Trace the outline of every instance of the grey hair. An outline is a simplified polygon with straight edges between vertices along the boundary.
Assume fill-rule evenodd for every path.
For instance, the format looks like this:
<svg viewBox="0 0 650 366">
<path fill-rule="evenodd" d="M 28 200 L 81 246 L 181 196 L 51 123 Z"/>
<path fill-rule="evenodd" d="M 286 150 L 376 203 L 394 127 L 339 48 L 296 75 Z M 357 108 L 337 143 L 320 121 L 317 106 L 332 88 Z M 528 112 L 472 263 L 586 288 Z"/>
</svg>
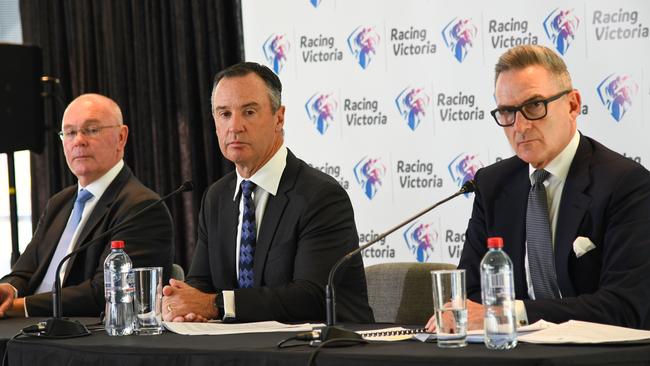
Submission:
<svg viewBox="0 0 650 366">
<path fill-rule="evenodd" d="M 556 79 L 564 88 L 572 88 L 571 78 L 566 65 L 562 58 L 556 53 L 548 47 L 537 45 L 521 45 L 510 49 L 501 55 L 495 66 L 495 83 L 502 72 L 513 70 L 520 70 L 530 66 L 538 65 L 543 67 L 556 77 Z"/>
</svg>

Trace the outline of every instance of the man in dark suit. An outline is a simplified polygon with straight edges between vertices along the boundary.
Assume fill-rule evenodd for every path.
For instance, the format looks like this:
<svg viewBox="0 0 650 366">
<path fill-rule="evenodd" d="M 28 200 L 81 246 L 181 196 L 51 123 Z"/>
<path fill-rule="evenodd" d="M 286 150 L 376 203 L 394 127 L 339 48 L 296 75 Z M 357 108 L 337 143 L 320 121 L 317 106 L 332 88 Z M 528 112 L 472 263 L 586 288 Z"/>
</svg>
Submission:
<svg viewBox="0 0 650 366">
<path fill-rule="evenodd" d="M 77 185 L 66 188 L 49 199 L 31 241 L 8 275 L 0 279 L 0 316 L 48 316 L 52 314 L 52 289 L 57 265 L 66 254 L 115 226 L 145 206 L 159 199 L 158 195 L 141 184 L 122 160 L 129 129 L 123 124 L 121 112 L 116 103 L 110 99 L 96 94 L 84 94 L 73 101 L 66 109 L 60 134 L 67 163 L 72 172 L 78 179 Z M 123 240 L 134 267 L 151 266 L 162 266 L 167 278 L 171 271 L 173 252 L 173 234 L 171 218 L 165 204 L 160 204 L 123 227 L 100 240 L 102 244 L 95 245 L 71 258 L 61 270 L 63 316 L 98 316 L 103 310 L 105 302 L 104 293 L 103 263 L 110 250 L 110 240 Z"/>
<path fill-rule="evenodd" d="M 646 280 L 650 269 L 650 173 L 640 165 L 608 149 L 596 141 L 577 132 L 576 119 L 580 112 L 581 100 L 579 92 L 572 87 L 570 76 L 562 59 L 549 48 L 538 46 L 518 46 L 506 52 L 496 65 L 495 95 L 498 107 L 492 113 L 497 123 L 502 126 L 516 156 L 496 163 L 477 172 L 475 179 L 478 188 L 459 266 L 467 271 L 469 327 L 482 328 L 483 308 L 481 304 L 480 262 L 486 251 L 487 237 L 503 236 L 505 251 L 513 261 L 517 320 L 521 323 L 532 322 L 542 319 L 553 322 L 563 322 L 571 319 L 650 329 L 650 282 Z M 427 327 L 433 328 L 431 320 Z"/>
<path fill-rule="evenodd" d="M 254 63 L 240 63 L 220 72 L 215 79 L 212 96 L 212 109 L 220 148 L 224 156 L 235 164 L 236 169 L 209 187 L 204 196 L 199 221 L 197 244 L 187 283 L 173 280 L 164 288 L 163 313 L 164 320 L 193 321 L 220 318 L 242 321 L 276 320 L 281 321 L 322 321 L 325 317 L 324 289 L 329 271 L 337 259 L 359 246 L 352 207 L 347 194 L 335 180 L 298 159 L 285 147 L 283 138 L 284 108 L 281 104 L 281 84 L 279 78 L 267 67 Z M 374 318 L 368 303 L 364 269 L 361 257 L 357 256 L 343 269 L 336 280 L 337 314 L 340 321 L 369 322 Z"/>
</svg>

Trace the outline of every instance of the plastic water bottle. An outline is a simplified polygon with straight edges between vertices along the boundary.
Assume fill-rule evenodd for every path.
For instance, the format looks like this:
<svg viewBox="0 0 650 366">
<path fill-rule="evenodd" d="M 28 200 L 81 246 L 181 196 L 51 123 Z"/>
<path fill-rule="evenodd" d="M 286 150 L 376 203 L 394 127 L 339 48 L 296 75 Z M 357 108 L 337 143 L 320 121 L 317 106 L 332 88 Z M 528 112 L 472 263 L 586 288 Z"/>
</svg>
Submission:
<svg viewBox="0 0 650 366">
<path fill-rule="evenodd" d="M 513 275 L 513 263 L 503 249 L 503 239 L 499 237 L 492 237 L 487 240 L 488 250 L 480 264 L 481 276 L 482 301 L 485 310 L 484 323 L 484 341 L 487 348 L 505 350 L 514 348 L 517 344 L 517 337 L 515 311 L 515 297 Z"/>
<path fill-rule="evenodd" d="M 106 306 L 105 309 L 105 329 L 109 336 L 116 336 L 129 335 L 133 333 L 134 327 L 134 281 L 133 272 L 131 271 L 132 263 L 129 257 L 124 251 L 124 241 L 111 241 L 111 252 L 107 257 L 104 263 L 104 279 Z"/>
</svg>

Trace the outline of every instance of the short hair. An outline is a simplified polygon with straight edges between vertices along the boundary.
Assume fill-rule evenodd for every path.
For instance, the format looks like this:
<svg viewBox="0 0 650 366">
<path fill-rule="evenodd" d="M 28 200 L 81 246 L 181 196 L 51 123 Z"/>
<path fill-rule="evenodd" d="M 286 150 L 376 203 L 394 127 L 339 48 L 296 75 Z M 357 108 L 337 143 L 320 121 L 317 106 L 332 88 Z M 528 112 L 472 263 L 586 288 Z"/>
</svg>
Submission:
<svg viewBox="0 0 650 366">
<path fill-rule="evenodd" d="M 562 58 L 556 53 L 548 47 L 537 45 L 521 45 L 510 49 L 501 55 L 495 66 L 495 85 L 500 73 L 511 70 L 520 70 L 530 66 L 538 65 L 543 67 L 556 77 L 556 81 L 560 82 L 564 87 L 571 88 L 571 78 L 566 65 Z"/>
<path fill-rule="evenodd" d="M 272 111 L 274 113 L 281 107 L 281 99 L 282 85 L 280 79 L 272 70 L 265 66 L 254 62 L 241 62 L 230 66 L 216 74 L 214 79 L 211 97 L 211 104 L 214 97 L 214 93 L 219 82 L 221 80 L 225 78 L 240 77 L 253 73 L 260 77 L 266 84 Z"/>
</svg>

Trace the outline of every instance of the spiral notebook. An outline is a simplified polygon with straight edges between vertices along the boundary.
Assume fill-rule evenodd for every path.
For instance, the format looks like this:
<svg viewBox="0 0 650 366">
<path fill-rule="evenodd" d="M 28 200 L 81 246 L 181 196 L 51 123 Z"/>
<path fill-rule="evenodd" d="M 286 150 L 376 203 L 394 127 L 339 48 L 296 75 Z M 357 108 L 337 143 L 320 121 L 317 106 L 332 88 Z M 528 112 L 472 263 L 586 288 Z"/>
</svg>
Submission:
<svg viewBox="0 0 650 366">
<path fill-rule="evenodd" d="M 361 331 L 356 332 L 359 334 L 365 339 L 371 341 L 399 341 L 411 339 L 415 339 L 419 335 L 426 335 L 428 338 L 433 336 L 435 340 L 435 334 L 427 333 L 425 329 L 423 328 L 410 329 L 401 327 L 393 327 L 389 328 L 385 328 L 373 330 Z"/>
<path fill-rule="evenodd" d="M 436 333 L 427 333 L 424 328 L 419 328 L 411 329 L 400 327 L 387 328 L 363 331 L 356 332 L 361 335 L 364 339 L 372 341 L 399 341 L 413 339 L 423 342 L 432 342 L 436 340 Z M 528 341 L 524 335 L 548 328 L 555 325 L 542 319 L 533 324 L 518 327 L 517 330 L 522 341 Z M 467 331 L 467 343 L 483 343 L 483 330 L 481 329 Z"/>
</svg>

